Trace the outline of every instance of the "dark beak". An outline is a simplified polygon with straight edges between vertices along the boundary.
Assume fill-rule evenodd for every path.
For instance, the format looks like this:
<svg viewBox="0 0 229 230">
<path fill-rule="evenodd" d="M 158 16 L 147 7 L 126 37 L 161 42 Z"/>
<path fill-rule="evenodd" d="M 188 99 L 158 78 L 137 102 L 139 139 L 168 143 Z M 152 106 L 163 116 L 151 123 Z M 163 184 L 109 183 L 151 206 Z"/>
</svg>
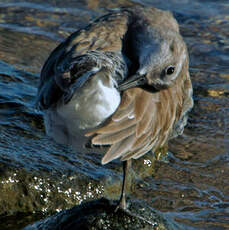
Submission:
<svg viewBox="0 0 229 230">
<path fill-rule="evenodd" d="M 121 91 L 127 90 L 127 89 L 141 86 L 145 85 L 147 82 L 147 80 L 146 75 L 142 75 L 136 74 L 131 76 L 129 76 L 131 77 L 127 79 L 119 85 L 118 89 Z"/>
</svg>

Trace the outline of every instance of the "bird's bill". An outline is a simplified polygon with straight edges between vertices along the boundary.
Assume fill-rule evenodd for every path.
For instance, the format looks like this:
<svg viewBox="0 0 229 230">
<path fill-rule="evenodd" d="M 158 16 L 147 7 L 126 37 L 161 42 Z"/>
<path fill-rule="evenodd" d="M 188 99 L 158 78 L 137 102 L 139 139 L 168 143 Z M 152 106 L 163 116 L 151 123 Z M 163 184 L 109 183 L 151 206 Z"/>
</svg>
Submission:
<svg viewBox="0 0 229 230">
<path fill-rule="evenodd" d="M 147 80 L 146 75 L 142 75 L 136 74 L 134 75 L 133 75 L 129 78 L 127 79 L 119 85 L 118 89 L 121 91 L 127 90 L 127 89 L 141 86 L 145 85 L 147 82 Z"/>
</svg>

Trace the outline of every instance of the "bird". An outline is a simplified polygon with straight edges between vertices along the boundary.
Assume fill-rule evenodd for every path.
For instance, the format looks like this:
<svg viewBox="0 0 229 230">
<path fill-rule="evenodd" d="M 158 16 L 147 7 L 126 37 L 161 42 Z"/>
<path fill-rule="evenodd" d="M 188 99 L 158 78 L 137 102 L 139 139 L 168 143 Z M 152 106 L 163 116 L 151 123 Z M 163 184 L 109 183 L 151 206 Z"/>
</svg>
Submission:
<svg viewBox="0 0 229 230">
<path fill-rule="evenodd" d="M 187 47 L 180 33 L 178 24 L 171 12 L 139 5 L 131 7 L 123 7 L 116 9 L 112 9 L 106 14 L 89 23 L 86 27 L 80 29 L 73 33 L 55 48 L 50 55 L 42 68 L 36 101 L 37 106 L 43 113 L 45 126 L 47 135 L 51 137 L 57 142 L 62 144 L 71 145 L 73 149 L 83 154 L 88 153 L 94 154 L 98 152 L 104 154 L 100 163 L 105 164 L 117 159 L 123 162 L 123 178 L 121 194 L 117 207 L 126 210 L 127 206 L 126 198 L 127 178 L 132 159 L 137 159 L 148 153 L 152 153 L 172 139 L 182 134 L 188 118 L 188 114 L 193 106 L 193 93 L 189 70 L 189 59 Z"/>
</svg>

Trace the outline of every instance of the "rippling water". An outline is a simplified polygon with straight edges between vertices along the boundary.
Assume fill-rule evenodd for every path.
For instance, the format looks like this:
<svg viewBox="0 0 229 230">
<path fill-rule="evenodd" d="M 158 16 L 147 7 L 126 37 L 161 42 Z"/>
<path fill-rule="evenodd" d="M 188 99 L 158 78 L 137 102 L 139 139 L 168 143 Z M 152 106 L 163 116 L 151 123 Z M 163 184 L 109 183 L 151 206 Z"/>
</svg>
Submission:
<svg viewBox="0 0 229 230">
<path fill-rule="evenodd" d="M 184 229 L 229 229 L 229 84 L 229 0 L 214 1 L 210 0 L 173 0 L 169 1 L 147 0 L 142 1 L 112 0 L 95 1 L 91 0 L 74 1 L 70 0 L 65 1 L 47 0 L 14 1 L 2 0 L 0 4 L 0 139 L 0 162 L 12 162 L 18 167 L 26 167 L 30 170 L 54 170 L 57 165 L 62 171 L 69 171 L 76 160 L 81 164 L 81 159 L 75 158 L 73 153 L 62 150 L 45 136 L 41 116 L 33 107 L 41 67 L 50 52 L 65 38 L 72 32 L 85 25 L 92 19 L 106 12 L 106 8 L 133 4 L 141 2 L 148 5 L 172 11 L 180 24 L 182 34 L 188 46 L 190 54 L 190 70 L 194 87 L 195 107 L 191 113 L 188 126 L 183 136 L 170 143 L 170 150 L 169 163 L 156 162 L 156 176 L 145 178 L 145 182 L 136 186 L 135 194 L 140 199 L 144 199 L 153 207 L 163 212 L 184 226 Z M 85 172 L 93 175 L 94 166 L 89 165 L 81 167 Z M 64 159 L 69 159 L 65 162 L 53 159 L 57 155 Z M 34 161 L 34 155 L 40 155 L 40 161 Z M 108 172 L 101 170 L 101 174 Z"/>
</svg>

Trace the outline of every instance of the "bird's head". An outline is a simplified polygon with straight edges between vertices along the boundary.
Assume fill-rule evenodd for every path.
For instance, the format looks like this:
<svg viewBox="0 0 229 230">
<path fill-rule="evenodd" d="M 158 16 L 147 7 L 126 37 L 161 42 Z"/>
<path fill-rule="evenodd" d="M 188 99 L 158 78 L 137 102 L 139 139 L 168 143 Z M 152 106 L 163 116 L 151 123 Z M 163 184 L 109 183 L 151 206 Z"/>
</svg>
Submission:
<svg viewBox="0 0 229 230">
<path fill-rule="evenodd" d="M 138 62 L 138 67 L 136 72 L 132 75 L 127 77 L 119 86 L 120 91 L 135 87 L 140 87 L 149 91 L 159 90 L 170 87 L 177 78 L 184 72 L 183 68 L 186 68 L 188 73 L 188 66 L 184 63 L 187 63 L 188 59 L 188 54 L 186 46 L 182 38 L 178 32 L 173 30 L 162 31 L 158 30 L 154 30 L 147 33 L 147 35 L 143 34 L 142 37 L 141 42 L 136 50 L 136 56 L 135 58 Z"/>
</svg>

